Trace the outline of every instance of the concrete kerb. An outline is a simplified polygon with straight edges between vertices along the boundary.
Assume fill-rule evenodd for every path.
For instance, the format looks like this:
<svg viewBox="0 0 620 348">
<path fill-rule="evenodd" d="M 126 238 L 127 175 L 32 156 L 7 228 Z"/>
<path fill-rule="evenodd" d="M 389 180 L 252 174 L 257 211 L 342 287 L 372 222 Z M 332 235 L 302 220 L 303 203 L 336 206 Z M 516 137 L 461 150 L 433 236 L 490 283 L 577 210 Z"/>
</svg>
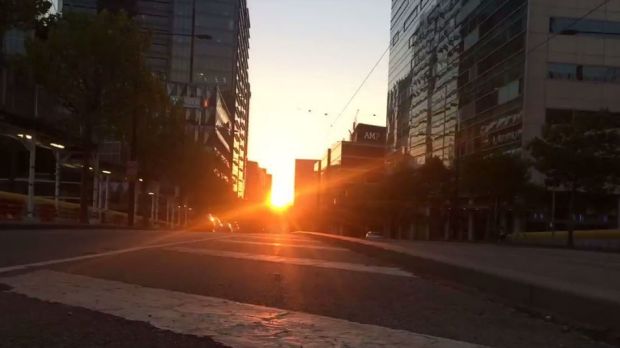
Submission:
<svg viewBox="0 0 620 348">
<path fill-rule="evenodd" d="M 614 302 L 585 293 L 576 293 L 548 284 L 538 283 L 524 279 L 453 264 L 416 255 L 412 255 L 402 251 L 385 248 L 376 243 L 368 243 L 364 240 L 320 233 L 310 232 L 295 232 L 302 234 L 350 249 L 361 253 L 388 261 L 418 275 L 434 278 L 451 283 L 473 288 L 480 292 L 492 295 L 515 305 L 537 313 L 549 314 L 597 333 L 607 333 L 611 331 L 613 336 L 620 340 L 620 299 Z"/>
<path fill-rule="evenodd" d="M 42 223 L 35 224 L 25 223 L 0 223 L 0 231 L 5 230 L 138 230 L 142 231 L 147 230 L 157 231 L 162 230 L 170 230 L 167 228 L 160 228 L 137 226 L 132 227 L 117 225 L 87 224 L 78 224 Z"/>
</svg>

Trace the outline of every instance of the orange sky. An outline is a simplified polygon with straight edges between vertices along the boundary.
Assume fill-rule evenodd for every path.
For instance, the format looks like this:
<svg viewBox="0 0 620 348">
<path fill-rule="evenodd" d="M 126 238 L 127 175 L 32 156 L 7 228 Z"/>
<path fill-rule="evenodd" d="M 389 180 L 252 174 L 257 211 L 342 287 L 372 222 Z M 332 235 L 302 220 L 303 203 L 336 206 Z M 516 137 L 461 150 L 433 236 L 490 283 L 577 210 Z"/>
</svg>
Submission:
<svg viewBox="0 0 620 348">
<path fill-rule="evenodd" d="M 387 94 L 387 70 L 388 60 L 387 55 L 349 107 L 334 124 L 335 119 L 376 61 L 386 49 L 389 42 L 389 22 L 390 0 L 248 0 L 251 23 L 250 60 L 250 79 L 252 94 L 250 112 L 249 157 L 268 169 L 274 176 L 274 196 L 280 201 L 289 200 L 293 197 L 294 158 L 319 158 L 326 150 L 328 145 L 347 136 L 357 110 L 359 109 L 358 122 L 384 125 Z"/>
</svg>

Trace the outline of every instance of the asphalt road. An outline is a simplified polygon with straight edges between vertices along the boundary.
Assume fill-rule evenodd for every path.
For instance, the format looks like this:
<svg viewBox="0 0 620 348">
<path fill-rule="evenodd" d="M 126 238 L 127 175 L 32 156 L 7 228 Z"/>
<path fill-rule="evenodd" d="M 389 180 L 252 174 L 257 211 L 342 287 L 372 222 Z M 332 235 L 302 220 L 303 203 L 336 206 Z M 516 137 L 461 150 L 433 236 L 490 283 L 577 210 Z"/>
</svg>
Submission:
<svg viewBox="0 0 620 348">
<path fill-rule="evenodd" d="M 475 345 L 495 347 L 607 347 L 571 328 L 529 315 L 470 291 L 451 287 L 418 277 L 385 262 L 304 237 L 287 234 L 223 234 L 192 232 L 42 230 L 38 231 L 0 231 L 0 347 L 293 347 L 297 346 L 332 347 L 471 347 Z"/>
</svg>

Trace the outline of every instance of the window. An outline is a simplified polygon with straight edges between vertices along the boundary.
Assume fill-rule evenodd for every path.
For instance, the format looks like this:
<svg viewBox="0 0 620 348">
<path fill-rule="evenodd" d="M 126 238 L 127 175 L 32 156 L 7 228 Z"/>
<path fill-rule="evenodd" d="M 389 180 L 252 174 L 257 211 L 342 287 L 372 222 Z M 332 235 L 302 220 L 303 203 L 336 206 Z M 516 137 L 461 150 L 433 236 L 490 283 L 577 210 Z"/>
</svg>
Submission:
<svg viewBox="0 0 620 348">
<path fill-rule="evenodd" d="M 399 39 L 400 31 L 397 31 L 393 37 L 392 40 L 391 45 L 394 46 L 395 46 Z"/>
<path fill-rule="evenodd" d="M 553 64 L 549 64 L 548 74 L 550 79 L 558 79 L 577 80 L 577 65 L 571 64 L 551 63 Z"/>
<path fill-rule="evenodd" d="M 582 81 L 608 82 L 611 83 L 620 83 L 620 67 L 588 66 L 574 64 L 556 63 L 550 63 L 548 69 L 548 77 L 551 79 L 560 79 Z"/>
<path fill-rule="evenodd" d="M 465 51 L 472 47 L 474 45 L 479 41 L 479 28 L 477 27 L 469 33 L 464 39 L 464 46 L 463 50 Z"/>
<path fill-rule="evenodd" d="M 520 80 L 516 80 L 509 83 L 502 87 L 498 91 L 498 103 L 500 105 L 515 99 L 520 95 Z"/>
<path fill-rule="evenodd" d="M 550 33 L 554 33 L 562 35 L 585 35 L 599 37 L 603 37 L 620 38 L 620 22 L 586 19 L 552 17 L 550 20 Z"/>
</svg>

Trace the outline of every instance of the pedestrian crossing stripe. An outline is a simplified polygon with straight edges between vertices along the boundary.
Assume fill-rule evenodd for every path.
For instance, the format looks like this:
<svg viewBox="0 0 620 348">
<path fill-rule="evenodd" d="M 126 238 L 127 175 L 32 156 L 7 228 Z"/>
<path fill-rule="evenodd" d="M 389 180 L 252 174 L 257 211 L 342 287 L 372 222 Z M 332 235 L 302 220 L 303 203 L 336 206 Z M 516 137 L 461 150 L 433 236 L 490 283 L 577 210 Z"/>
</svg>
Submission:
<svg viewBox="0 0 620 348">
<path fill-rule="evenodd" d="M 142 287 L 137 285 L 47 270 L 40 270 L 6 278 L 0 278 L 0 282 L 12 287 L 12 292 L 45 301 L 83 308 L 135 321 L 146 322 L 157 328 L 177 333 L 211 338 L 216 341 L 232 347 L 322 347 L 402 347 L 425 348 L 473 348 L 481 346 L 449 339 L 419 334 L 403 330 L 399 330 L 306 313 L 236 302 L 220 298 L 202 296 L 161 289 Z"/>
</svg>

